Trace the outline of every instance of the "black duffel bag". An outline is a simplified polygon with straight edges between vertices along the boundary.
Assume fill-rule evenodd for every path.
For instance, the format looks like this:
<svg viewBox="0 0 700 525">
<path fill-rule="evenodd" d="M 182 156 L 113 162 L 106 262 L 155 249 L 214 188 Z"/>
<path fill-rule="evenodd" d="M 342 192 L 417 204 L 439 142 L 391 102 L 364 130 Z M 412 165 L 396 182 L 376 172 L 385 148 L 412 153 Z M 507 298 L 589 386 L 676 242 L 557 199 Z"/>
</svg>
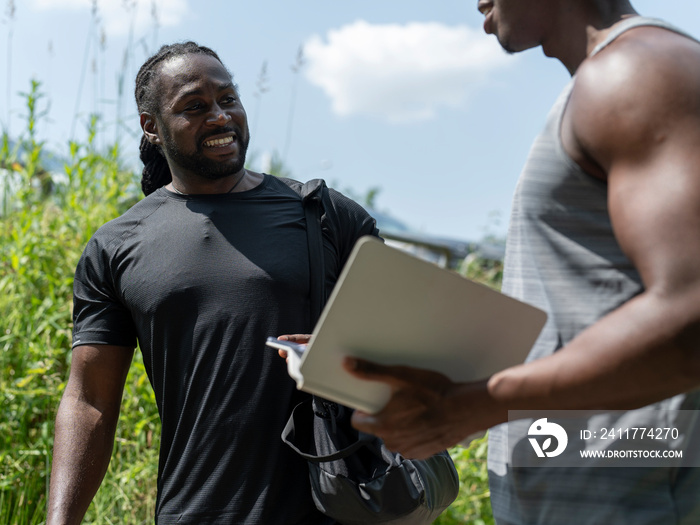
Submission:
<svg viewBox="0 0 700 525">
<path fill-rule="evenodd" d="M 380 438 L 357 431 L 350 424 L 352 409 L 314 396 L 296 406 L 282 434 L 282 439 L 308 462 L 313 500 L 319 511 L 345 525 L 393 524 L 412 525 L 430 524 L 456 499 L 459 489 L 459 478 L 455 467 L 448 453 L 444 451 L 424 460 L 410 460 L 387 449 Z"/>
</svg>

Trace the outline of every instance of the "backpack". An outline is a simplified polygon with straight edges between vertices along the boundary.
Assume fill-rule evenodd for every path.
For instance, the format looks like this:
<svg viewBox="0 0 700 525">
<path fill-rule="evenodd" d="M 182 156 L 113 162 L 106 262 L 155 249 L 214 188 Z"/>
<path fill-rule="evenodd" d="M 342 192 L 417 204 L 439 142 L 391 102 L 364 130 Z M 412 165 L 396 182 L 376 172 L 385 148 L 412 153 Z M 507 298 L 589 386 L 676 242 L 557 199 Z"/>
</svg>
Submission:
<svg viewBox="0 0 700 525">
<path fill-rule="evenodd" d="M 316 396 L 312 397 L 294 408 L 282 434 L 283 441 L 307 461 L 313 501 L 318 510 L 342 524 L 351 525 L 389 524 L 424 525 L 431 523 L 456 499 L 459 489 L 459 479 L 455 466 L 446 450 L 425 460 L 411 460 L 387 449 L 380 438 L 357 431 L 351 424 L 352 409 Z M 305 215 L 310 265 L 310 298 L 312 319 L 317 320 L 326 301 L 324 254 L 322 228 L 327 213 L 331 213 L 329 190 L 323 180 L 315 179 L 303 184 L 297 181 L 281 178 L 285 183 L 301 196 Z M 331 237 L 339 233 L 331 230 Z"/>
</svg>

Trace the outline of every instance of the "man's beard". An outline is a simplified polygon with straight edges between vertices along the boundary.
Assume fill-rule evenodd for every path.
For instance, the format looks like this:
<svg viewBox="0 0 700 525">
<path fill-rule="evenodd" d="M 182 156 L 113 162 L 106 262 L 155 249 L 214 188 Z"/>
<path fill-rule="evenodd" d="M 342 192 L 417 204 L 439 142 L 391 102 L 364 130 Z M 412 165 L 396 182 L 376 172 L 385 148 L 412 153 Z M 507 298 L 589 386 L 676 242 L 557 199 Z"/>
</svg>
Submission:
<svg viewBox="0 0 700 525">
<path fill-rule="evenodd" d="M 248 129 L 246 128 L 245 135 L 238 129 L 231 127 L 224 127 L 209 135 L 213 135 L 227 133 L 235 133 L 239 149 L 237 156 L 233 159 L 222 161 L 215 160 L 207 157 L 203 154 L 203 141 L 200 141 L 194 153 L 184 153 L 177 146 L 168 132 L 164 133 L 162 146 L 167 158 L 181 167 L 205 179 L 214 180 L 221 179 L 239 172 L 244 168 L 250 138 Z"/>
</svg>

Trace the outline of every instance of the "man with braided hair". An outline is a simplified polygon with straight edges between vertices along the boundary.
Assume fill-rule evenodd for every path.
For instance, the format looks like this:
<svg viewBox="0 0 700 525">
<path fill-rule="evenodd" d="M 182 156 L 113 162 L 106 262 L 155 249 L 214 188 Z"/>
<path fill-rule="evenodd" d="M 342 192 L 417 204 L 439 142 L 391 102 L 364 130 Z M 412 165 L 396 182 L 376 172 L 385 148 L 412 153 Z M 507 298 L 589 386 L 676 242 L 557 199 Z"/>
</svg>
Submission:
<svg viewBox="0 0 700 525">
<path fill-rule="evenodd" d="M 143 65 L 137 76 L 135 93 L 143 135 L 140 150 L 144 165 L 142 187 L 146 197 L 122 216 L 101 227 L 90 240 L 77 267 L 74 288 L 74 335 L 71 373 L 57 414 L 48 525 L 79 523 L 102 480 L 110 458 L 126 374 L 137 342 L 155 395 L 162 423 L 156 514 L 157 524 L 324 524 L 332 522 L 316 510 L 311 499 L 307 465 L 279 437 L 292 408 L 307 395 L 297 391 L 278 355 L 264 348 L 268 335 L 309 332 L 314 323 L 309 303 L 309 260 L 303 203 L 294 183 L 244 168 L 249 136 L 246 115 L 231 75 L 211 49 L 189 42 L 165 46 Z M 374 220 L 357 204 L 320 184 L 326 283 L 332 286 L 357 238 L 367 234 L 378 235 Z"/>
<path fill-rule="evenodd" d="M 205 179 L 218 179 L 220 173 L 239 172 L 243 169 L 249 138 L 247 124 L 245 129 L 238 129 L 242 141 L 239 145 L 240 150 L 234 158 L 234 165 L 222 164 L 205 156 L 198 156 L 190 158 L 183 154 L 166 134 L 165 143 L 154 142 L 146 133 L 142 136 L 140 146 L 140 157 L 144 165 L 142 181 L 142 189 L 146 195 L 171 182 L 171 174 L 164 150 L 183 167 L 193 170 Z M 206 47 L 187 42 L 164 47 L 144 64 L 137 75 L 136 81 L 135 96 L 142 123 L 150 122 L 143 115 L 158 115 L 160 111 L 160 102 L 154 89 L 154 82 L 157 82 L 158 65 L 178 55 L 189 54 L 208 56 L 221 63 L 215 52 Z M 236 86 L 230 85 L 232 92 L 236 92 Z M 226 75 L 231 76 L 227 70 Z"/>
</svg>

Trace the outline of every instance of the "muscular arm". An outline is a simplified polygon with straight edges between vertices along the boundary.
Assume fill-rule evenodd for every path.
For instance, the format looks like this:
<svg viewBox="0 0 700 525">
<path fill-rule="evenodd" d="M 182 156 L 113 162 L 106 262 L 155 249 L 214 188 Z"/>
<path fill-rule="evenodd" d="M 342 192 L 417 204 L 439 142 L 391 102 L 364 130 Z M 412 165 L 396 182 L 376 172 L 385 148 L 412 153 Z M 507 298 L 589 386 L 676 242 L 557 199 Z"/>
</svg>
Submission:
<svg viewBox="0 0 700 525">
<path fill-rule="evenodd" d="M 124 384 L 133 354 L 133 348 L 101 345 L 76 347 L 73 352 L 70 376 L 58 410 L 56 422 L 47 525 L 64 525 L 80 523 L 105 474 L 111 455 Z"/>
<path fill-rule="evenodd" d="M 508 369 L 479 384 L 459 385 L 423 372 L 350 362 L 350 367 L 359 366 L 358 376 L 389 381 L 395 393 L 388 406 L 377 415 L 355 414 L 356 427 L 383 436 L 388 445 L 416 458 L 429 455 L 480 429 L 505 421 L 509 409 L 632 409 L 700 386 L 700 67 L 700 45 L 661 29 L 643 28 L 622 36 L 613 46 L 581 67 L 562 127 L 563 142 L 575 160 L 608 182 L 610 212 L 617 241 L 640 273 L 645 288 L 644 292 L 597 322 L 552 356 Z M 632 37 L 639 32 L 644 33 L 644 41 Z"/>
<path fill-rule="evenodd" d="M 563 130 L 570 130 L 569 141 L 563 131 L 566 147 L 579 162 L 589 159 L 599 166 L 608 183 L 609 209 L 616 239 L 640 274 L 645 291 L 584 332 L 567 347 L 563 363 L 553 359 L 545 373 L 557 378 L 550 386 L 569 404 L 575 404 L 576 391 L 588 397 L 591 408 L 628 408 L 642 405 L 700 386 L 700 152 L 700 68 L 688 66 L 700 63 L 700 46 L 686 38 L 658 28 L 641 28 L 624 35 L 608 49 L 581 67 L 567 113 Z"/>
</svg>

